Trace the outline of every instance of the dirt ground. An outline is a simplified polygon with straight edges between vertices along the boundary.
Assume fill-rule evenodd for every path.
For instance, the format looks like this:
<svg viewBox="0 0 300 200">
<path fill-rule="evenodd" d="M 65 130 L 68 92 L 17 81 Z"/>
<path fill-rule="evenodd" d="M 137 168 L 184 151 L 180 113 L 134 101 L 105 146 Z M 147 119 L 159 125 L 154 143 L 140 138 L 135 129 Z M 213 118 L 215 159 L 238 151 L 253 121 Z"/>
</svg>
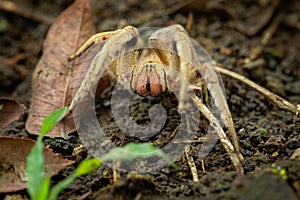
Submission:
<svg viewBox="0 0 300 200">
<path fill-rule="evenodd" d="M 103 167 L 83 177 L 79 178 L 66 190 L 62 193 L 59 199 L 300 199 L 300 193 L 300 128 L 299 119 L 292 113 L 281 109 L 255 90 L 231 78 L 222 75 L 226 91 L 226 97 L 232 114 L 242 153 L 245 158 L 243 165 L 245 176 L 236 172 L 222 144 L 218 142 L 210 153 L 204 158 L 203 163 L 197 159 L 200 143 L 192 143 L 191 154 L 195 160 L 200 181 L 194 184 L 189 166 L 184 156 L 175 162 L 182 168 L 179 170 L 168 167 L 147 174 L 120 173 L 120 178 L 114 183 L 112 170 L 108 167 Z M 285 1 L 251 0 L 241 1 L 188 1 L 184 3 L 180 1 L 163 1 L 151 0 L 147 1 L 131 0 L 120 1 L 91 1 L 97 31 L 114 30 L 125 25 L 132 25 L 136 27 L 158 27 L 178 23 L 187 28 L 190 36 L 202 45 L 216 62 L 227 68 L 245 76 L 289 101 L 295 105 L 300 103 L 300 2 L 296 0 Z M 16 4 L 21 7 L 22 12 L 0 8 L 0 97 L 10 97 L 29 108 L 31 93 L 31 75 L 42 53 L 42 44 L 51 22 L 67 7 L 74 1 L 68 0 L 47 0 L 43 1 L 15 0 Z M 142 100 L 138 97 L 132 105 L 133 118 L 141 123 L 149 123 L 147 110 L 158 101 L 165 105 L 168 115 L 168 121 L 161 134 L 148 140 L 162 146 L 169 141 L 167 136 L 173 132 L 180 119 L 176 110 L 177 102 L 173 95 L 168 95 L 158 100 Z M 112 92 L 108 89 L 98 101 L 97 111 L 100 124 L 118 146 L 137 139 L 122 134 L 116 123 L 111 120 L 111 105 L 104 103 L 109 101 Z M 81 144 L 77 135 L 73 134 L 69 140 L 46 138 L 45 144 L 68 159 L 80 160 L 87 156 L 85 152 L 79 157 L 72 156 L 73 149 Z M 35 138 L 26 132 L 25 125 L 27 113 L 22 118 L 10 125 L 0 135 Z M 53 184 L 72 172 L 74 165 L 53 178 Z M 23 198 L 28 198 L 26 191 L 15 192 Z M 287 179 L 279 174 L 285 168 Z M 0 194 L 0 199 L 4 198 L 11 194 Z M 24 14 L 24 10 L 28 10 L 31 15 Z M 207 171 L 203 171 L 202 164 Z"/>
</svg>

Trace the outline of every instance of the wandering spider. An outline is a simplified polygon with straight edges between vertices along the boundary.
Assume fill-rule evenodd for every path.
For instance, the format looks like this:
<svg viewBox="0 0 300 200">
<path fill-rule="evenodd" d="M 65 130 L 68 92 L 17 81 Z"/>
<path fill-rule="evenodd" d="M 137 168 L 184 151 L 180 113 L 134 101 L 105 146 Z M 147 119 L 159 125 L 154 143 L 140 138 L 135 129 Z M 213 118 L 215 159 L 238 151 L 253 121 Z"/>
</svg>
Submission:
<svg viewBox="0 0 300 200">
<path fill-rule="evenodd" d="M 89 88 L 97 83 L 99 78 L 98 74 L 102 73 L 105 67 L 108 72 L 117 79 L 122 81 L 125 87 L 141 96 L 151 96 L 155 97 L 166 93 L 171 86 L 179 90 L 179 99 L 178 112 L 182 111 L 187 99 L 187 93 L 199 87 L 200 83 L 204 81 L 211 97 L 214 111 L 209 110 L 198 97 L 191 99 L 195 102 L 199 109 L 210 122 L 214 130 L 218 135 L 222 143 L 229 155 L 234 165 L 238 171 L 243 172 L 241 164 L 243 157 L 240 152 L 236 133 L 231 116 L 221 84 L 221 81 L 214 69 L 215 65 L 211 59 L 206 59 L 209 55 L 197 52 L 194 42 L 190 39 L 184 28 L 180 25 L 173 25 L 168 27 L 157 30 L 149 37 L 148 42 L 149 47 L 141 53 L 139 49 L 140 33 L 135 27 L 129 26 L 119 30 L 99 33 L 93 36 L 89 39 L 72 55 L 67 60 L 72 61 L 81 55 L 89 48 L 97 44 L 103 44 L 101 49 L 94 58 L 88 71 L 69 107 L 69 112 L 73 111 L 77 104 L 89 95 Z M 221 124 L 226 126 L 234 144 L 233 146 L 222 128 Z M 220 118 L 219 122 L 216 118 Z"/>
</svg>

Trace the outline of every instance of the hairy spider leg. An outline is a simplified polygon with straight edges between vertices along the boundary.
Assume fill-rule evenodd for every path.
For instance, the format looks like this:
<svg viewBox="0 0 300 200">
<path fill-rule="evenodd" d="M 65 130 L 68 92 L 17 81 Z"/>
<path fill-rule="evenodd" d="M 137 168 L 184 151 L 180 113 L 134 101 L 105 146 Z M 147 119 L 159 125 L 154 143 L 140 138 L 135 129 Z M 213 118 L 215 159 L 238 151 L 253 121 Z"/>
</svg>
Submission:
<svg viewBox="0 0 300 200">
<path fill-rule="evenodd" d="M 106 69 L 104 68 L 108 66 L 112 68 L 116 68 L 117 64 L 116 64 L 115 60 L 120 57 L 120 53 L 124 47 L 127 47 L 129 42 L 130 43 L 139 35 L 138 30 L 134 27 L 130 26 L 126 26 L 126 27 L 120 30 L 110 32 L 106 32 L 102 34 L 97 34 L 91 37 L 74 55 L 69 57 L 75 57 L 81 54 L 85 49 L 90 47 L 93 42 L 96 43 L 102 39 L 104 34 L 108 38 L 106 43 L 105 43 L 100 51 L 95 57 L 92 62 L 90 67 L 87 72 L 84 78 L 80 87 L 73 98 L 71 103 L 68 108 L 68 112 L 70 112 L 74 109 L 77 104 L 85 98 L 91 95 L 90 90 L 98 81 L 99 75 Z M 118 69 L 112 69 L 115 73 Z M 101 39 L 97 39 L 98 36 Z"/>
<path fill-rule="evenodd" d="M 212 63 L 197 64 L 201 66 L 191 66 L 191 63 L 201 63 L 197 61 L 197 54 L 194 50 L 191 42 L 187 33 L 184 28 L 180 25 L 173 25 L 168 27 L 160 29 L 151 36 L 149 42 L 163 63 L 167 65 L 176 65 L 180 67 L 175 67 L 175 69 L 179 69 L 181 75 L 180 97 L 179 106 L 179 110 L 182 108 L 185 98 L 189 82 L 196 77 L 196 74 L 192 67 L 196 67 L 198 71 L 204 79 L 213 101 L 216 107 L 219 111 L 222 120 L 228 129 L 229 133 L 232 137 L 235 149 L 241 161 L 244 159 L 241 153 L 236 133 L 230 111 L 223 92 L 221 87 L 218 82 L 219 78 L 218 78 L 213 66 Z"/>
</svg>

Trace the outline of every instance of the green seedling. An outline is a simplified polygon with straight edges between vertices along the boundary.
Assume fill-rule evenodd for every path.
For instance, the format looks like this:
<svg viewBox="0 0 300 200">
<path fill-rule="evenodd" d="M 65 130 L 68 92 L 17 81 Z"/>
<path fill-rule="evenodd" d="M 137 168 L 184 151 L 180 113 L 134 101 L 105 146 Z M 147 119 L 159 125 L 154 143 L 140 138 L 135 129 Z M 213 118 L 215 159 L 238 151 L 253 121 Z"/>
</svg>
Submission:
<svg viewBox="0 0 300 200">
<path fill-rule="evenodd" d="M 46 177 L 44 162 L 44 157 L 43 153 L 44 149 L 43 137 L 62 119 L 64 115 L 67 111 L 67 107 L 62 108 L 55 111 L 46 118 L 43 121 L 41 129 L 40 134 L 35 144 L 27 157 L 26 163 L 27 183 L 27 190 L 32 200 L 44 200 L 48 199 L 49 190 L 50 186 L 50 177 Z"/>
<path fill-rule="evenodd" d="M 118 147 L 113 149 L 109 152 L 104 155 L 101 159 L 94 158 L 82 161 L 74 172 L 66 178 L 50 188 L 51 177 L 46 175 L 44 163 L 44 159 L 43 155 L 44 145 L 42 140 L 45 135 L 64 117 L 69 107 L 64 107 L 55 111 L 51 114 L 43 121 L 40 134 L 34 146 L 27 157 L 26 169 L 27 175 L 27 190 L 32 200 L 56 200 L 60 192 L 68 187 L 76 178 L 80 176 L 85 175 L 98 168 L 105 162 L 110 161 L 118 161 L 131 160 L 137 158 L 144 158 L 148 157 L 155 156 L 165 159 L 169 164 L 175 168 L 179 167 L 174 163 L 159 149 L 149 143 L 143 143 L 139 144 L 135 143 L 129 143 L 122 147 Z"/>
</svg>

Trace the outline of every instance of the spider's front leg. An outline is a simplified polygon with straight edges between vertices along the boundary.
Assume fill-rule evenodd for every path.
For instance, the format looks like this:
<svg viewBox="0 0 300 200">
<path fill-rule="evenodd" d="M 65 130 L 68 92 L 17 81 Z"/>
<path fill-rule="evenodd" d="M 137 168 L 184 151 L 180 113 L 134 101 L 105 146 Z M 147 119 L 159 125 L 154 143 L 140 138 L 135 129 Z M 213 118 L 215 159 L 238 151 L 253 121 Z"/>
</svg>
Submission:
<svg viewBox="0 0 300 200">
<path fill-rule="evenodd" d="M 71 56 L 70 56 L 68 60 L 72 60 L 81 55 L 85 51 L 93 45 L 98 44 L 102 42 L 107 41 L 102 48 L 97 54 L 93 60 L 82 82 L 71 103 L 68 108 L 68 113 L 74 109 L 76 105 L 87 97 L 91 96 L 91 90 L 97 83 L 100 77 L 98 77 L 102 74 L 106 67 L 110 67 L 109 71 L 113 72 L 117 76 L 125 70 L 123 65 L 123 67 L 119 67 L 119 62 L 125 62 L 124 59 L 134 60 L 134 59 L 131 55 L 123 56 L 124 50 L 129 50 L 135 47 L 137 42 L 138 32 L 137 28 L 130 26 L 128 26 L 119 30 L 108 32 L 100 33 L 93 36 L 84 44 L 79 48 L 77 52 Z"/>
</svg>

